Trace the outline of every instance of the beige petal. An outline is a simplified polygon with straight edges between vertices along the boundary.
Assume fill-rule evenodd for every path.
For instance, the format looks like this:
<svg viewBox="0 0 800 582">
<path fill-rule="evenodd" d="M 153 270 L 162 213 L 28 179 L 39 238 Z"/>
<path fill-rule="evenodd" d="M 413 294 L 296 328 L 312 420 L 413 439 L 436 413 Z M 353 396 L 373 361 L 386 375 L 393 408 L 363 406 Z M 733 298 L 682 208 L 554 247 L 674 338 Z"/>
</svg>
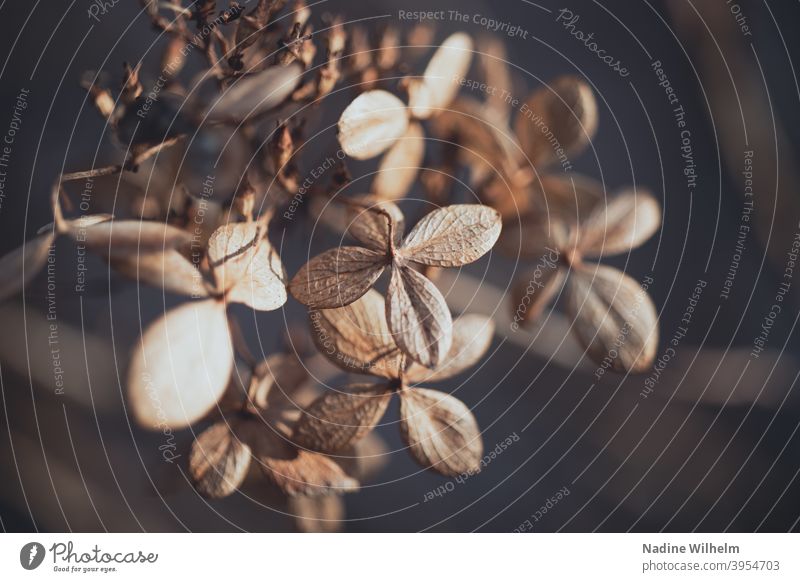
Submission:
<svg viewBox="0 0 800 582">
<path fill-rule="evenodd" d="M 650 297 L 637 282 L 615 268 L 597 265 L 573 271 L 568 277 L 566 291 L 567 309 L 573 320 L 573 330 L 593 361 L 600 366 L 605 366 L 619 372 L 644 372 L 651 368 L 658 345 L 658 315 Z"/>
<path fill-rule="evenodd" d="M 618 194 L 606 205 L 594 211 L 580 226 L 578 247 L 584 256 L 608 256 L 628 251 L 641 245 L 657 231 L 661 223 L 661 206 L 649 192 L 629 190 Z"/>
<path fill-rule="evenodd" d="M 537 321 L 545 309 L 561 289 L 566 275 L 565 270 L 547 260 L 546 255 L 536 267 L 525 272 L 518 277 L 514 283 L 511 298 L 511 307 L 512 325 L 522 326 L 531 321 Z"/>
<path fill-rule="evenodd" d="M 386 321 L 384 299 L 376 290 L 369 290 L 364 296 L 346 307 L 335 309 L 313 311 L 309 314 L 311 335 L 319 351 L 333 363 L 345 370 L 357 373 L 374 375 L 391 379 L 399 378 L 402 364 L 401 354 L 392 337 Z"/>
<path fill-rule="evenodd" d="M 381 200 L 375 197 L 363 196 L 352 200 L 355 205 L 348 208 L 349 224 L 346 232 L 355 239 L 371 250 L 385 254 L 389 252 L 390 219 L 393 225 L 393 235 L 395 245 L 399 245 L 404 228 L 404 216 L 400 209 L 392 202 Z"/>
<path fill-rule="evenodd" d="M 382 198 L 393 200 L 403 198 L 414 184 L 425 154 L 425 136 L 420 123 L 411 123 L 403 136 L 393 145 L 382 159 L 372 184 L 372 191 Z"/>
<path fill-rule="evenodd" d="M 401 250 L 402 256 L 411 261 L 428 265 L 447 267 L 461 266 L 475 261 L 488 252 L 498 239 L 502 226 L 500 214 L 489 206 L 462 204 L 449 206 L 435 210 L 421 219 L 403 242 Z"/>
<path fill-rule="evenodd" d="M 67 222 L 67 227 L 74 230 L 91 226 L 114 219 L 114 216 L 110 214 L 101 213 L 99 214 L 95 214 L 83 215 L 78 218 L 68 221 Z"/>
<path fill-rule="evenodd" d="M 485 35 L 479 39 L 478 49 L 481 71 L 487 86 L 494 88 L 486 97 L 487 116 L 507 126 L 512 110 L 510 102 L 506 97 L 515 94 L 510 70 L 507 60 L 507 55 L 503 41 L 493 36 Z"/>
<path fill-rule="evenodd" d="M 393 269 L 387 297 L 386 310 L 390 329 L 398 347 L 416 361 L 428 368 L 434 368 L 442 362 L 452 343 L 452 319 L 444 297 L 431 281 L 411 268 L 398 264 Z"/>
<path fill-rule="evenodd" d="M 580 78 L 572 76 L 564 76 L 558 78 L 547 87 L 540 88 L 532 94 L 518 114 L 515 125 L 517 135 L 532 164 L 537 168 L 552 162 L 556 162 L 561 154 L 558 149 L 563 148 L 565 155 L 576 155 L 584 149 L 595 133 L 598 121 L 598 110 L 594 95 L 588 84 Z"/>
<path fill-rule="evenodd" d="M 191 240 L 191 236 L 188 232 L 161 222 L 129 220 L 107 220 L 94 224 L 87 225 L 81 221 L 73 221 L 69 223 L 67 233 L 76 243 L 96 252 L 112 257 L 126 257 L 142 253 L 146 254 L 162 252 L 169 249 L 173 249 L 188 245 Z"/>
<path fill-rule="evenodd" d="M 309 307 L 323 309 L 341 307 L 349 304 L 365 294 L 380 276 L 386 265 L 386 258 L 383 254 L 359 247 L 339 247 L 322 253 L 303 266 L 290 282 L 289 289 L 292 295 L 300 302 Z"/>
<path fill-rule="evenodd" d="M 293 437 L 298 446 L 323 453 L 335 453 L 354 443 L 373 430 L 384 414 L 393 393 L 387 385 L 360 384 L 346 387 L 341 391 L 329 391 L 318 399 L 304 412 L 295 428 Z"/>
<path fill-rule="evenodd" d="M 287 276 L 280 258 L 278 254 L 267 239 L 263 239 L 259 244 L 253 255 L 245 272 L 229 292 L 226 297 L 229 302 L 242 303 L 258 311 L 269 311 L 277 309 L 284 305 L 287 299 L 286 282 Z"/>
<path fill-rule="evenodd" d="M 340 143 L 344 152 L 355 159 L 363 160 L 375 157 L 389 148 L 405 133 L 408 127 L 408 115 L 406 107 L 400 99 L 384 90 L 372 90 L 359 95 L 343 112 L 338 123 Z"/>
<path fill-rule="evenodd" d="M 26 242 L 20 247 L 9 253 L 0 259 L 0 301 L 7 299 L 22 290 L 44 267 L 47 262 L 48 255 L 55 238 L 52 231 L 38 236 Z"/>
<path fill-rule="evenodd" d="M 210 237 L 207 246 L 208 260 L 219 290 L 228 291 L 247 276 L 253 258 L 259 245 L 264 237 L 263 227 L 256 222 L 248 223 L 230 223 L 217 228 Z"/>
<path fill-rule="evenodd" d="M 242 120 L 255 116 L 275 108 L 287 101 L 301 80 L 303 69 L 298 63 L 293 63 L 288 66 L 275 65 L 255 74 L 238 78 L 232 85 L 225 90 L 215 102 L 210 105 L 208 115 L 211 121 Z"/>
<path fill-rule="evenodd" d="M 251 462 L 251 448 L 241 441 L 232 433 L 227 421 L 219 421 L 199 435 L 192 445 L 189 457 L 189 473 L 196 488 L 203 496 L 214 499 L 227 497 L 239 488 L 246 476 Z"/>
<path fill-rule="evenodd" d="M 136 420 L 143 426 L 154 430 L 185 427 L 205 416 L 215 405 L 226 389 L 233 366 L 233 350 L 224 305 L 215 299 L 186 303 L 171 311 L 148 327 L 134 351 L 128 374 L 129 399 Z"/>
<path fill-rule="evenodd" d="M 197 298 L 208 297 L 208 292 L 201 273 L 192 263 L 176 250 L 171 249 L 164 252 L 134 255 L 126 257 L 114 258 L 110 260 L 111 267 L 117 272 L 141 283 L 164 291 Z"/>
<path fill-rule="evenodd" d="M 309 497 L 305 496 L 296 496 L 289 499 L 288 511 L 293 512 L 299 532 L 307 533 L 331 533 L 340 531 L 345 519 L 345 507 L 340 495 L 330 495 Z"/>
<path fill-rule="evenodd" d="M 466 314 L 458 318 L 453 324 L 453 341 L 450 349 L 444 361 L 434 370 L 430 370 L 414 362 L 405 373 L 406 380 L 412 383 L 438 381 L 455 376 L 477 364 L 488 350 L 494 335 L 495 324 L 491 318 L 476 314 Z"/>
<path fill-rule="evenodd" d="M 412 455 L 423 467 L 431 469 L 443 475 L 453 477 L 465 473 L 473 473 L 479 471 L 483 448 L 481 436 L 477 423 L 469 408 L 456 398 L 438 391 L 421 388 L 409 388 L 400 392 L 401 402 L 401 435 L 408 446 Z"/>
<path fill-rule="evenodd" d="M 460 88 L 460 79 L 464 77 L 469 69 L 472 57 L 473 42 L 467 33 L 459 32 L 448 37 L 437 50 L 432 57 L 420 81 L 411 83 L 409 90 L 409 106 L 414 116 L 419 119 L 426 119 L 436 114 L 439 110 L 448 106 Z"/>
</svg>

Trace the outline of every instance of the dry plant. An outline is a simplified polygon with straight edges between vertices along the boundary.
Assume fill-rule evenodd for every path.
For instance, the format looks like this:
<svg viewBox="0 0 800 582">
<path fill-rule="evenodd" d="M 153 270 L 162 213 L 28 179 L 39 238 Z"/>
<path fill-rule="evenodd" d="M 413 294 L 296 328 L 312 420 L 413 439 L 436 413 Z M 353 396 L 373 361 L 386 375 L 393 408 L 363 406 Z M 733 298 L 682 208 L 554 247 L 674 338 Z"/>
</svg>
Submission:
<svg viewBox="0 0 800 582">
<path fill-rule="evenodd" d="M 376 290 L 370 290 L 359 299 L 345 307 L 311 312 L 311 333 L 320 351 L 334 364 L 349 372 L 371 375 L 386 380 L 376 384 L 354 384 L 342 390 L 329 391 L 307 408 L 296 429 L 297 444 L 313 450 L 334 454 L 358 441 L 371 431 L 383 417 L 392 395 L 397 392 L 401 406 L 400 432 L 414 458 L 423 466 L 448 476 L 479 470 L 483 447 L 477 422 L 468 407 L 451 395 L 413 385 L 447 379 L 475 365 L 488 350 L 494 330 L 491 319 L 476 315 L 464 315 L 453 324 L 452 337 L 448 352 L 440 363 L 431 368 L 412 362 L 394 341 L 386 315 L 388 310 L 381 295 Z"/>
<path fill-rule="evenodd" d="M 591 180 L 551 171 L 556 163 L 586 147 L 597 126 L 597 106 L 586 82 L 569 76 L 531 95 L 512 132 L 507 102 L 458 98 L 459 82 L 471 67 L 473 41 L 464 32 L 451 35 L 435 50 L 421 76 L 407 74 L 433 37 L 431 28 L 414 27 L 403 41 L 399 30 L 390 27 L 375 41 L 360 27 L 345 28 L 342 18 L 324 15 L 322 33 L 314 34 L 310 10 L 303 1 L 260 0 L 250 9 L 236 2 L 162 3 L 142 0 L 154 27 L 167 38 L 157 83 L 145 86 L 141 65 L 126 66 L 114 93 L 100 74 L 87 74 L 82 82 L 126 157 L 120 163 L 60 175 L 51 193 L 53 224 L 0 261 L 0 300 L 18 293 L 45 265 L 56 237 L 66 236 L 108 262 L 113 271 L 159 290 L 192 298 L 149 325 L 134 349 L 128 373 L 128 398 L 134 418 L 148 430 L 209 426 L 199 433 L 189 454 L 189 473 L 200 493 L 216 499 L 238 490 L 256 467 L 292 501 L 303 530 L 325 529 L 325 517 L 341 517 L 340 493 L 356 490 L 367 471 L 358 458 L 395 393 L 400 397 L 401 434 L 418 463 L 446 476 L 478 470 L 482 453 L 481 431 L 469 407 L 453 396 L 418 385 L 455 376 L 482 360 L 494 334 L 490 319 L 464 313 L 454 321 L 445 298 L 431 279 L 438 268 L 466 266 L 490 252 L 502 233 L 505 249 L 535 259 L 550 243 L 560 259 L 523 318 L 537 317 L 564 279 L 577 334 L 595 360 L 604 360 L 622 332 L 626 339 L 611 367 L 620 371 L 641 371 L 650 366 L 657 343 L 657 317 L 651 302 L 634 281 L 614 268 L 584 265 L 581 259 L 623 252 L 642 244 L 658 227 L 660 209 L 652 197 L 625 192 L 605 206 L 602 190 Z M 320 352 L 342 369 L 382 380 L 338 390 L 310 387 L 303 358 L 280 352 L 260 361 L 253 358 L 227 306 L 240 303 L 256 311 L 277 311 L 287 300 L 287 291 L 310 309 L 311 334 Z M 345 83 L 362 91 L 337 117 L 341 151 L 360 161 L 383 154 L 369 196 L 337 196 L 349 180 L 344 161 L 325 186 L 301 187 L 303 168 L 315 167 L 305 135 L 325 112 L 325 98 Z M 288 283 L 282 262 L 269 240 L 269 232 L 287 208 L 301 207 L 308 217 L 324 206 L 345 211 L 325 222 L 360 244 L 329 249 L 306 263 Z M 480 50 L 486 82 L 510 88 L 512 80 L 500 42 L 491 41 Z M 396 203 L 421 181 L 436 209 L 420 218 L 404 237 L 405 215 Z M 98 180 L 97 212 L 77 216 L 69 184 Z M 456 204 L 452 177 L 463 165 L 484 204 Z M 385 300 L 373 287 L 386 269 L 391 273 Z M 417 177 L 424 158 L 440 178 Z M 98 192 L 118 185 L 113 203 Z M 550 129 L 549 136 L 534 125 L 533 115 Z M 213 187 L 206 184 L 209 166 L 214 168 Z M 407 93 L 406 103 L 391 90 Z"/>
<path fill-rule="evenodd" d="M 658 348 L 658 315 L 650 297 L 642 286 L 624 273 L 613 267 L 584 263 L 583 258 L 598 258 L 628 252 L 646 242 L 660 226 L 661 207 L 649 193 L 625 191 L 615 196 L 607 205 L 601 205 L 577 224 L 556 223 L 551 226 L 539 215 L 527 212 L 517 224 L 504 230 L 501 248 L 517 256 L 538 261 L 537 267 L 517 277 L 512 294 L 513 315 L 523 324 L 538 319 L 565 282 L 566 308 L 573 321 L 572 330 L 594 362 L 600 365 L 606 365 L 619 372 L 644 372 L 652 366 Z"/>
<path fill-rule="evenodd" d="M 387 267 L 391 270 L 386 306 L 386 315 L 391 333 L 398 346 L 411 358 L 424 366 L 435 367 L 442 362 L 452 343 L 452 319 L 444 297 L 432 282 L 413 268 L 412 264 L 440 267 L 458 267 L 475 261 L 489 251 L 498 239 L 501 227 L 499 214 L 491 208 L 479 205 L 454 205 L 436 210 L 423 217 L 403 240 L 402 233 L 404 218 L 399 208 L 391 202 L 384 202 L 363 210 L 354 220 L 348 232 L 365 247 L 338 247 L 315 257 L 300 270 L 289 285 L 293 296 L 308 307 L 323 309 L 346 306 L 363 296 L 374 284 Z"/>
</svg>

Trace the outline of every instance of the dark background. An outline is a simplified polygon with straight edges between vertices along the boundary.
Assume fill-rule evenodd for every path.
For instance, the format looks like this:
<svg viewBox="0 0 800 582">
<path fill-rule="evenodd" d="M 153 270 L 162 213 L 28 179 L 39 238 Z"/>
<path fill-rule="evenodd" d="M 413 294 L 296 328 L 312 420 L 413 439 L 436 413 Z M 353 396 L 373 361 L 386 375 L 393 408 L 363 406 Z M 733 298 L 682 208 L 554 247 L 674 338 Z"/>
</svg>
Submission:
<svg viewBox="0 0 800 582">
<path fill-rule="evenodd" d="M 425 494 L 448 481 L 420 470 L 400 447 L 394 406 L 379 431 L 390 452 L 384 466 L 358 494 L 346 496 L 346 531 L 513 531 L 565 486 L 571 492 L 534 525 L 535 531 L 796 531 L 800 512 L 796 323 L 800 283 L 796 279 L 769 335 L 768 350 L 755 360 L 748 355 L 776 294 L 800 217 L 796 163 L 799 88 L 793 61 L 800 53 L 795 27 L 800 18 L 798 3 L 739 2 L 753 36 L 743 37 L 724 2 L 589 2 L 522 2 L 372 2 L 329 1 L 319 8 L 354 19 L 417 9 L 456 9 L 514 23 L 529 31 L 528 39 L 506 39 L 510 62 L 516 66 L 524 94 L 561 73 L 581 74 L 594 86 L 600 105 L 600 129 L 590 149 L 576 162 L 576 169 L 603 180 L 609 191 L 631 183 L 650 188 L 664 204 L 664 229 L 641 249 L 609 261 L 637 279 L 652 275 L 651 294 L 661 314 L 662 351 L 679 322 L 697 280 L 708 281 L 688 334 L 651 397 L 640 399 L 643 377 L 608 376 L 593 386 L 593 365 L 561 365 L 499 333 L 481 369 L 436 387 L 454 392 L 475 410 L 487 451 L 515 432 L 521 437 L 478 475 L 427 503 Z M 157 450 L 161 438 L 134 427 L 123 407 L 126 358 L 140 328 L 177 301 L 115 278 L 101 261 L 90 260 L 89 291 L 79 298 L 73 291 L 76 256 L 69 243 L 58 242 L 57 307 L 67 382 L 66 395 L 55 395 L 46 336 L 46 279 L 41 274 L 25 294 L 1 306 L 0 524 L 6 531 L 292 530 L 283 501 L 258 487 L 220 502 L 206 502 L 192 491 L 179 467 L 162 462 Z M 86 1 L 4 2 L 0 5 L 0 133 L 5 133 L 20 88 L 30 89 L 29 105 L 13 147 L 5 198 L 0 209 L 0 252 L 13 250 L 51 220 L 47 195 L 57 173 L 122 160 L 78 83 L 84 71 L 103 69 L 118 80 L 122 61 L 158 64 L 159 49 L 150 46 L 156 35 L 133 1 L 123 0 L 91 27 Z M 755 218 L 729 300 L 719 298 L 734 250 L 743 201 L 743 150 L 755 150 Z M 699 176 L 696 190 L 686 191 L 678 132 L 667 100 L 649 64 L 660 59 L 685 110 Z M 622 80 L 555 22 L 553 13 L 564 6 L 582 17 L 576 28 L 594 33 L 598 44 L 623 61 L 632 74 Z M 291 275 L 304 261 L 310 238 L 305 226 L 282 233 L 286 268 Z M 266 354 L 278 347 L 285 324 L 280 310 L 249 320 L 251 335 L 257 325 Z M 487 280 L 502 290 L 514 276 L 515 262 L 492 256 Z M 483 32 L 477 25 L 445 22 L 436 34 L 440 42 L 449 31 Z M 285 317 L 296 320 L 303 310 L 290 298 Z M 312 242 L 312 253 L 330 244 L 323 237 Z M 177 435 L 183 448 L 191 442 L 190 430 Z M 486 262 L 467 271 L 481 276 Z M 323 136 L 320 151 L 335 139 Z"/>
</svg>

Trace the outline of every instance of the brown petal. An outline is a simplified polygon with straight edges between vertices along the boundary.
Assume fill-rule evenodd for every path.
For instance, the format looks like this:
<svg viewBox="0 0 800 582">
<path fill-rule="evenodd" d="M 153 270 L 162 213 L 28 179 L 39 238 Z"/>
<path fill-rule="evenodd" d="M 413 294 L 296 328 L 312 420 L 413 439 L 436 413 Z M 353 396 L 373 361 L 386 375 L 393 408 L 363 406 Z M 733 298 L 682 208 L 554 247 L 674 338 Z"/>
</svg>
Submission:
<svg viewBox="0 0 800 582">
<path fill-rule="evenodd" d="M 146 254 L 161 252 L 187 245 L 191 239 L 191 235 L 187 232 L 173 226 L 161 222 L 129 220 L 108 220 L 87 226 L 81 220 L 70 222 L 67 234 L 79 244 L 83 244 L 90 250 L 112 257 L 126 257 L 142 253 Z"/>
<path fill-rule="evenodd" d="M 580 226 L 578 246 L 584 256 L 606 256 L 624 252 L 640 246 L 658 230 L 661 222 L 661 207 L 654 197 L 647 192 L 628 190 L 614 197 L 605 207 L 595 210 Z"/>
<path fill-rule="evenodd" d="M 390 329 L 397 345 L 413 359 L 429 369 L 438 366 L 448 352 L 452 343 L 452 319 L 444 297 L 431 281 L 414 270 L 403 265 L 394 265 L 387 296 L 386 311 Z"/>
<path fill-rule="evenodd" d="M 511 296 L 512 324 L 523 325 L 531 321 L 537 321 L 545 309 L 560 290 L 565 279 L 565 272 L 557 263 L 553 264 L 545 255 L 540 263 L 533 269 L 527 271 L 518 277 L 514 284 Z"/>
<path fill-rule="evenodd" d="M 192 445 L 189 457 L 189 473 L 197 489 L 203 496 L 214 499 L 226 497 L 234 492 L 243 482 L 247 474 L 251 460 L 251 448 L 241 441 L 232 432 L 226 420 L 214 424 L 198 436 Z"/>
<path fill-rule="evenodd" d="M 0 259 L 0 302 L 22 290 L 45 266 L 49 252 L 55 238 L 53 232 L 48 232 L 26 242 L 20 247 L 9 253 Z M 23 265 L 25 274 L 23 278 Z"/>
<path fill-rule="evenodd" d="M 305 383 L 309 375 L 308 370 L 294 353 L 277 353 L 269 356 L 256 367 L 253 381 L 257 383 L 253 396 L 253 402 L 258 408 L 263 409 L 270 407 L 280 408 L 292 405 L 292 397 L 295 391 Z"/>
<path fill-rule="evenodd" d="M 263 239 L 259 244 L 253 255 L 245 272 L 226 296 L 228 301 L 242 303 L 258 311 L 269 311 L 277 309 L 284 305 L 287 299 L 286 284 L 286 273 L 280 258 L 278 254 L 267 239 Z"/>
<path fill-rule="evenodd" d="M 473 473 L 479 471 L 483 448 L 480 432 L 476 420 L 468 407 L 454 397 L 438 391 L 421 388 L 409 388 L 400 392 L 401 402 L 401 435 L 409 447 L 412 455 L 422 466 L 429 468 L 443 475 L 453 477 L 465 473 Z"/>
<path fill-rule="evenodd" d="M 408 115 L 406 107 L 400 99 L 384 90 L 372 90 L 359 95 L 343 112 L 338 123 L 340 143 L 344 152 L 355 159 L 363 160 L 375 157 L 389 148 L 406 132 L 408 125 Z"/>
<path fill-rule="evenodd" d="M 574 319 L 573 328 L 578 338 L 596 364 L 610 367 L 619 372 L 645 372 L 652 366 L 658 344 L 658 315 L 650 297 L 637 282 L 615 268 L 597 265 L 591 268 L 585 267 L 569 274 L 566 288 L 567 310 Z"/>
<path fill-rule="evenodd" d="M 426 119 L 438 113 L 440 109 L 445 108 L 454 98 L 460 87 L 459 79 L 463 78 L 469 69 L 472 56 L 472 40 L 466 33 L 458 32 L 448 37 L 437 50 L 432 57 L 420 81 L 412 82 L 409 88 L 409 106 L 414 116 L 419 119 Z"/>
<path fill-rule="evenodd" d="M 540 88 L 531 95 L 518 115 L 515 125 L 519 139 L 532 164 L 537 167 L 556 161 L 560 157 L 559 148 L 563 148 L 565 154 L 574 155 L 583 150 L 593 136 L 597 128 L 598 112 L 594 95 L 588 84 L 580 78 L 572 76 L 564 76 L 557 79 L 547 87 Z"/>
<path fill-rule="evenodd" d="M 408 192 L 415 181 L 424 157 L 425 149 L 425 136 L 420 123 L 411 123 L 405 133 L 391 148 L 382 159 L 372 184 L 372 191 L 384 199 L 396 200 L 404 197 Z"/>
<path fill-rule="evenodd" d="M 602 184 L 591 178 L 574 173 L 566 174 L 544 174 L 532 184 L 533 196 L 538 199 L 542 211 L 557 219 L 563 219 L 573 224 L 585 220 L 598 205 L 603 203 L 605 196 L 605 190 Z"/>
<path fill-rule="evenodd" d="M 369 196 L 361 196 L 352 201 L 357 205 L 348 207 L 348 215 L 350 220 L 346 233 L 370 249 L 385 254 L 389 252 L 389 220 L 392 219 L 394 242 L 397 246 L 400 242 L 404 228 L 404 217 L 402 212 L 394 203 Z"/>
<path fill-rule="evenodd" d="M 238 78 L 231 86 L 227 88 L 209 108 L 209 118 L 214 121 L 233 120 L 243 120 L 270 110 L 282 105 L 291 95 L 301 80 L 303 69 L 297 62 L 287 66 L 272 66 L 258 73 Z"/>
<path fill-rule="evenodd" d="M 114 258 L 110 260 L 110 264 L 115 271 L 125 276 L 164 291 L 197 298 L 208 297 L 208 291 L 205 285 L 200 271 L 178 251 L 171 249 L 164 252 L 134 255 L 127 257 Z"/>
<path fill-rule="evenodd" d="M 295 428 L 293 437 L 298 446 L 325 453 L 336 453 L 369 433 L 381 419 L 390 401 L 392 392 L 387 385 L 356 384 L 346 387 L 341 391 L 330 391 L 316 400 L 304 413 Z"/>
<path fill-rule="evenodd" d="M 388 222 L 385 214 L 374 212 L 369 213 L 368 209 L 383 209 L 395 219 L 395 242 L 398 246 L 404 230 L 404 216 L 398 207 L 393 203 L 373 194 L 362 194 L 353 197 L 328 199 L 318 196 L 310 199 L 310 210 L 312 215 L 317 220 L 338 234 L 352 237 L 371 249 L 386 254 L 388 247 Z"/>
<path fill-rule="evenodd" d="M 391 379 L 399 378 L 401 367 L 401 354 L 392 337 L 386 320 L 384 299 L 376 290 L 369 290 L 363 297 L 343 308 L 313 311 L 309 314 L 311 335 L 319 351 L 333 363 L 345 370 L 357 373 L 374 375 Z"/>
<path fill-rule="evenodd" d="M 227 387 L 233 365 L 233 350 L 224 305 L 215 299 L 185 304 L 171 311 L 148 327 L 134 351 L 128 374 L 128 391 L 133 413 L 139 423 L 148 429 L 182 428 L 200 419 L 212 409 Z"/>
<path fill-rule="evenodd" d="M 443 380 L 455 376 L 477 364 L 487 351 L 493 338 L 495 326 L 491 318 L 476 314 L 466 314 L 458 318 L 453 324 L 453 343 L 444 361 L 434 370 L 430 370 L 414 362 L 405 373 L 406 380 L 413 383 Z"/>
<path fill-rule="evenodd" d="M 483 181 L 489 176 L 501 173 L 510 175 L 522 162 L 524 157 L 513 133 L 504 123 L 488 118 L 483 104 L 471 98 L 460 97 L 432 120 L 431 127 L 434 135 L 444 140 L 454 140 L 460 145 L 459 156 L 462 163 L 471 169 L 471 178 L 473 185 Z"/>
<path fill-rule="evenodd" d="M 557 261 L 559 257 L 559 250 L 565 247 L 569 240 L 569 232 L 562 221 L 555 218 L 548 220 L 546 215 L 537 211 L 530 211 L 522 215 L 517 219 L 509 220 L 504 226 L 497 245 L 498 249 L 508 256 L 539 260 L 543 256 L 548 256 Z"/>
<path fill-rule="evenodd" d="M 338 453 L 335 460 L 347 474 L 357 479 L 362 483 L 373 478 L 388 464 L 390 453 L 387 445 L 376 431 L 372 431 L 356 442 Z"/>
<path fill-rule="evenodd" d="M 324 309 L 340 307 L 350 304 L 366 293 L 380 276 L 386 265 L 386 258 L 383 254 L 359 247 L 339 247 L 322 253 L 303 266 L 290 282 L 289 290 L 298 301 L 310 307 Z"/>
<path fill-rule="evenodd" d="M 428 265 L 447 267 L 461 266 L 475 261 L 489 251 L 498 239 L 501 229 L 501 217 L 497 211 L 487 206 L 480 205 L 460 204 L 438 209 L 423 217 L 405 239 L 401 248 L 402 256 L 411 261 Z"/>
<path fill-rule="evenodd" d="M 357 481 L 345 474 L 342 468 L 330 458 L 317 453 L 297 449 L 266 426 L 261 426 L 263 436 L 255 447 L 256 455 L 261 464 L 261 468 L 265 476 L 278 486 L 284 493 L 291 496 L 298 495 L 309 496 L 332 493 L 343 493 L 358 490 L 359 485 Z"/>
<path fill-rule="evenodd" d="M 501 174 L 495 174 L 481 184 L 477 192 L 480 201 L 498 211 L 504 221 L 513 222 L 530 210 L 533 204 L 532 188 L 528 185 L 517 185 L 510 179 Z"/>
<path fill-rule="evenodd" d="M 289 499 L 289 511 L 294 514 L 299 531 L 307 533 L 331 533 L 339 531 L 345 519 L 345 510 L 344 503 L 339 495 L 311 496 L 296 496 Z"/>
</svg>

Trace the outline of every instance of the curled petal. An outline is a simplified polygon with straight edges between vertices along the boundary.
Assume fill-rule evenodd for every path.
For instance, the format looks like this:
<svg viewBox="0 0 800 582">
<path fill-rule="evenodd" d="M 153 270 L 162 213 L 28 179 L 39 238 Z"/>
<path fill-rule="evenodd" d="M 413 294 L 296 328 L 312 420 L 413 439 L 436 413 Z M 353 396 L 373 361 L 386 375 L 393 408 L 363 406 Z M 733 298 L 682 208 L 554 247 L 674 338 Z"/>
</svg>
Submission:
<svg viewBox="0 0 800 582">
<path fill-rule="evenodd" d="M 438 391 L 421 388 L 411 388 L 401 391 L 401 435 L 408 446 L 412 455 L 422 466 L 433 470 L 443 475 L 453 477 L 465 473 L 474 473 L 480 471 L 480 463 L 483 452 L 483 446 L 479 428 L 475 419 L 468 407 L 454 397 Z"/>
<path fill-rule="evenodd" d="M 584 267 L 569 274 L 566 287 L 567 309 L 573 320 L 573 329 L 592 360 L 599 365 L 609 365 L 614 371 L 640 373 L 650 369 L 654 361 L 658 344 L 658 322 L 656 309 L 646 291 L 634 280 L 615 268 L 604 266 L 597 266 L 591 269 Z"/>
</svg>

